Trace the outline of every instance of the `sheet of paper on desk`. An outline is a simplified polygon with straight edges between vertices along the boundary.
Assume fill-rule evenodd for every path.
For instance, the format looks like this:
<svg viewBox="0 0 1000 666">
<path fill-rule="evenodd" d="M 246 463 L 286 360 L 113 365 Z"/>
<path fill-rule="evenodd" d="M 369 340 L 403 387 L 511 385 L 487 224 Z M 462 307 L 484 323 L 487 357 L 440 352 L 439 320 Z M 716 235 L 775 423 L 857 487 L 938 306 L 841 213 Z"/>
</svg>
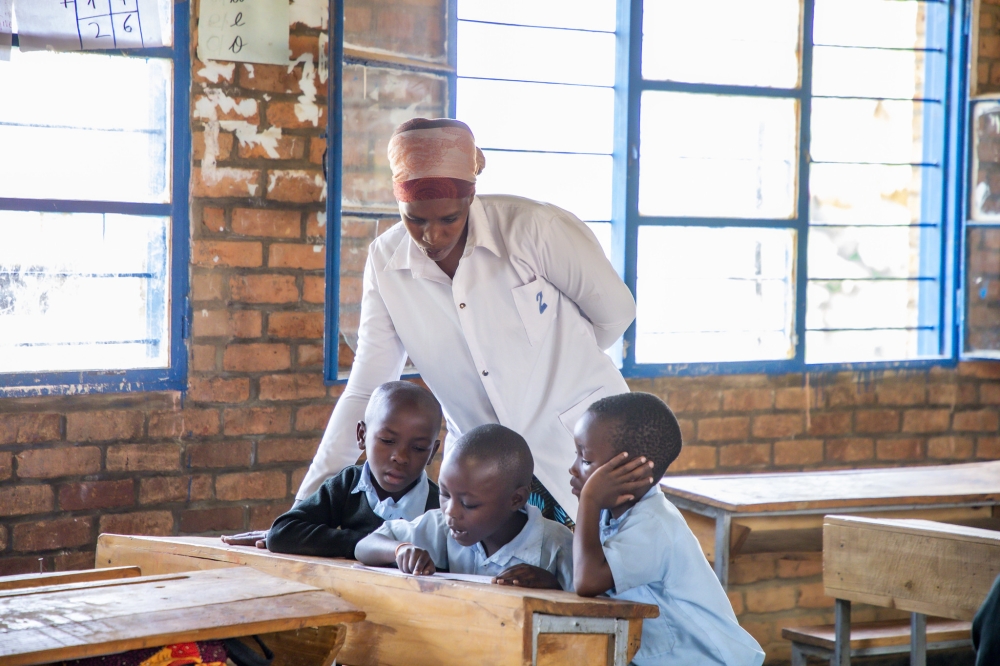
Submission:
<svg viewBox="0 0 1000 666">
<path fill-rule="evenodd" d="M 492 578 L 491 576 L 469 574 L 463 574 L 444 572 L 436 572 L 429 578 L 462 581 L 483 584 L 491 584 Z M 415 577 L 415 574 L 407 574 L 402 572 L 395 568 L 369 566 L 357 564 L 356 568 L 363 569 L 405 577 Z"/>
<path fill-rule="evenodd" d="M 13 0 L 0 0 L 0 61 L 9 61 L 11 49 L 13 28 L 12 25 L 12 6 Z"/>
<path fill-rule="evenodd" d="M 19 46 L 21 51 L 44 50 L 64 51 L 151 48 L 163 46 L 165 42 L 161 34 L 159 16 L 159 5 L 163 0 L 22 0 L 15 0 L 14 9 L 18 24 Z"/>
<path fill-rule="evenodd" d="M 290 63 L 289 38 L 290 7 L 288 0 L 202 0 L 200 6 L 198 56 L 201 60 L 217 60 L 286 65 Z"/>
</svg>

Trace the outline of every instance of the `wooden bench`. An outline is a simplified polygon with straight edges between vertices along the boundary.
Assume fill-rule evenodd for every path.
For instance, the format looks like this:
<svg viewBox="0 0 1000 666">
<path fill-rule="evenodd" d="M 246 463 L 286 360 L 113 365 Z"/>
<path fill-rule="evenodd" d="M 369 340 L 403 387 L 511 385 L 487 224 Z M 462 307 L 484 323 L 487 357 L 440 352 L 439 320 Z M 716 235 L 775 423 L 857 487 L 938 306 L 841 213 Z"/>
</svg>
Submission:
<svg viewBox="0 0 1000 666">
<path fill-rule="evenodd" d="M 864 657 L 906 653 L 910 651 L 911 634 L 909 620 L 864 623 L 851 625 L 850 657 Z M 835 624 L 815 626 L 782 628 L 782 637 L 792 642 L 791 659 L 792 666 L 807 666 L 807 656 L 814 656 L 829 661 L 832 666 L 837 666 L 833 660 L 836 644 Z M 938 650 L 971 647 L 970 622 L 928 617 L 926 627 L 927 650 Z"/>
</svg>

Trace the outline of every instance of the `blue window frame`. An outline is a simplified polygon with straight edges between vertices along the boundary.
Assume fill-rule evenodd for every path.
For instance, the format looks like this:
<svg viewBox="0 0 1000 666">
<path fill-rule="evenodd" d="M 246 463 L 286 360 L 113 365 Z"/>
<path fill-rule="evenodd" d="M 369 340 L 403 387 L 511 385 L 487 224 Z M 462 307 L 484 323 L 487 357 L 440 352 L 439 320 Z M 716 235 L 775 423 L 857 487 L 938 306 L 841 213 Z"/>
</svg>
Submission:
<svg viewBox="0 0 1000 666">
<path fill-rule="evenodd" d="M 163 3 L 172 9 L 173 47 L 63 53 L 19 52 L 16 33 L 12 62 L 0 62 L 0 77 L 22 85 L 5 85 L 6 105 L 0 100 L 0 134 L 4 135 L 7 188 L 0 184 L 0 348 L 0 396 L 165 390 L 182 390 L 186 387 L 188 318 L 190 130 L 189 2 Z M 24 81 L 43 72 L 58 80 L 39 80 L 29 88 Z"/>
</svg>

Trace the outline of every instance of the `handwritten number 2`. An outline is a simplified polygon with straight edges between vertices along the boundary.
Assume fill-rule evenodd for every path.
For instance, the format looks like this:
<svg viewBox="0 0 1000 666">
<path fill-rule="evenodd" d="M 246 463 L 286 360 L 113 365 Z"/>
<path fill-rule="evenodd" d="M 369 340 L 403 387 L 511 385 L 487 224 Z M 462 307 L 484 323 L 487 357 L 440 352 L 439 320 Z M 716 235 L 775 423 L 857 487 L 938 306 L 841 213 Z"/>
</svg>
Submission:
<svg viewBox="0 0 1000 666">
<path fill-rule="evenodd" d="M 539 303 L 539 313 L 542 314 L 549 305 L 543 302 L 543 295 L 541 291 L 537 293 L 535 300 Z"/>
<path fill-rule="evenodd" d="M 89 22 L 88 25 L 94 26 L 96 27 L 96 31 L 95 38 L 100 38 L 107 37 L 110 35 L 102 35 L 100 29 L 100 25 L 96 22 Z"/>
</svg>

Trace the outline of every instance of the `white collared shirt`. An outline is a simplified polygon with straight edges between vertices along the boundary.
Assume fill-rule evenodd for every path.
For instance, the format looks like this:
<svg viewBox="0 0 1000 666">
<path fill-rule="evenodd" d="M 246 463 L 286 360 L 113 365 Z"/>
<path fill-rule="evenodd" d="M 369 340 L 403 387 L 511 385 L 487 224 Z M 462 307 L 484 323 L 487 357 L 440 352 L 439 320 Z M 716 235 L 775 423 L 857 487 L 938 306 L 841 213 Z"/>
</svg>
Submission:
<svg viewBox="0 0 1000 666">
<path fill-rule="evenodd" d="M 613 598 L 658 605 L 660 617 L 643 620 L 641 643 L 632 663 L 641 666 L 664 664 L 713 664 L 719 666 L 761 666 L 765 655 L 757 642 L 739 625 L 729 600 L 682 515 L 664 496 L 658 485 L 654 485 L 637 503 L 615 520 L 606 509 L 601 515 L 600 536 L 605 556 L 612 573 L 615 587 L 606 594 Z"/>
<path fill-rule="evenodd" d="M 366 460 L 363 466 L 359 480 L 351 491 L 352 494 L 364 492 L 367 500 L 374 513 L 384 520 L 413 520 L 425 512 L 427 499 L 429 494 L 429 483 L 426 472 L 422 471 L 420 477 L 415 486 L 397 501 L 390 497 L 380 501 L 372 480 L 369 464 Z"/>
<path fill-rule="evenodd" d="M 374 532 L 397 541 L 413 543 L 417 547 L 428 551 L 438 569 L 446 569 L 453 573 L 495 576 L 515 565 L 526 564 L 545 569 L 556 576 L 563 590 L 573 591 L 572 532 L 562 524 L 543 518 L 538 507 L 525 506 L 528 520 L 516 537 L 488 557 L 481 543 L 466 547 L 451 539 L 445 517 L 440 509 L 431 510 L 413 521 L 393 520 L 385 523 Z"/>
<path fill-rule="evenodd" d="M 635 317 L 635 302 L 589 228 L 573 215 L 555 206 L 511 196 L 476 196 L 470 209 L 466 247 L 453 281 L 417 248 L 400 222 L 371 243 L 365 271 L 358 348 L 348 383 L 336 406 L 313 461 L 296 495 L 300 500 L 357 458 L 355 424 L 362 419 L 371 393 L 379 384 L 399 378 L 408 355 L 443 407 L 450 439 L 484 423 L 501 423 L 524 436 L 533 453 L 536 476 L 570 515 L 575 517 L 577 501 L 570 491 L 568 470 L 574 459 L 573 426 L 589 405 L 601 397 L 628 392 L 628 386 L 604 350 L 618 339 Z"/>
</svg>

